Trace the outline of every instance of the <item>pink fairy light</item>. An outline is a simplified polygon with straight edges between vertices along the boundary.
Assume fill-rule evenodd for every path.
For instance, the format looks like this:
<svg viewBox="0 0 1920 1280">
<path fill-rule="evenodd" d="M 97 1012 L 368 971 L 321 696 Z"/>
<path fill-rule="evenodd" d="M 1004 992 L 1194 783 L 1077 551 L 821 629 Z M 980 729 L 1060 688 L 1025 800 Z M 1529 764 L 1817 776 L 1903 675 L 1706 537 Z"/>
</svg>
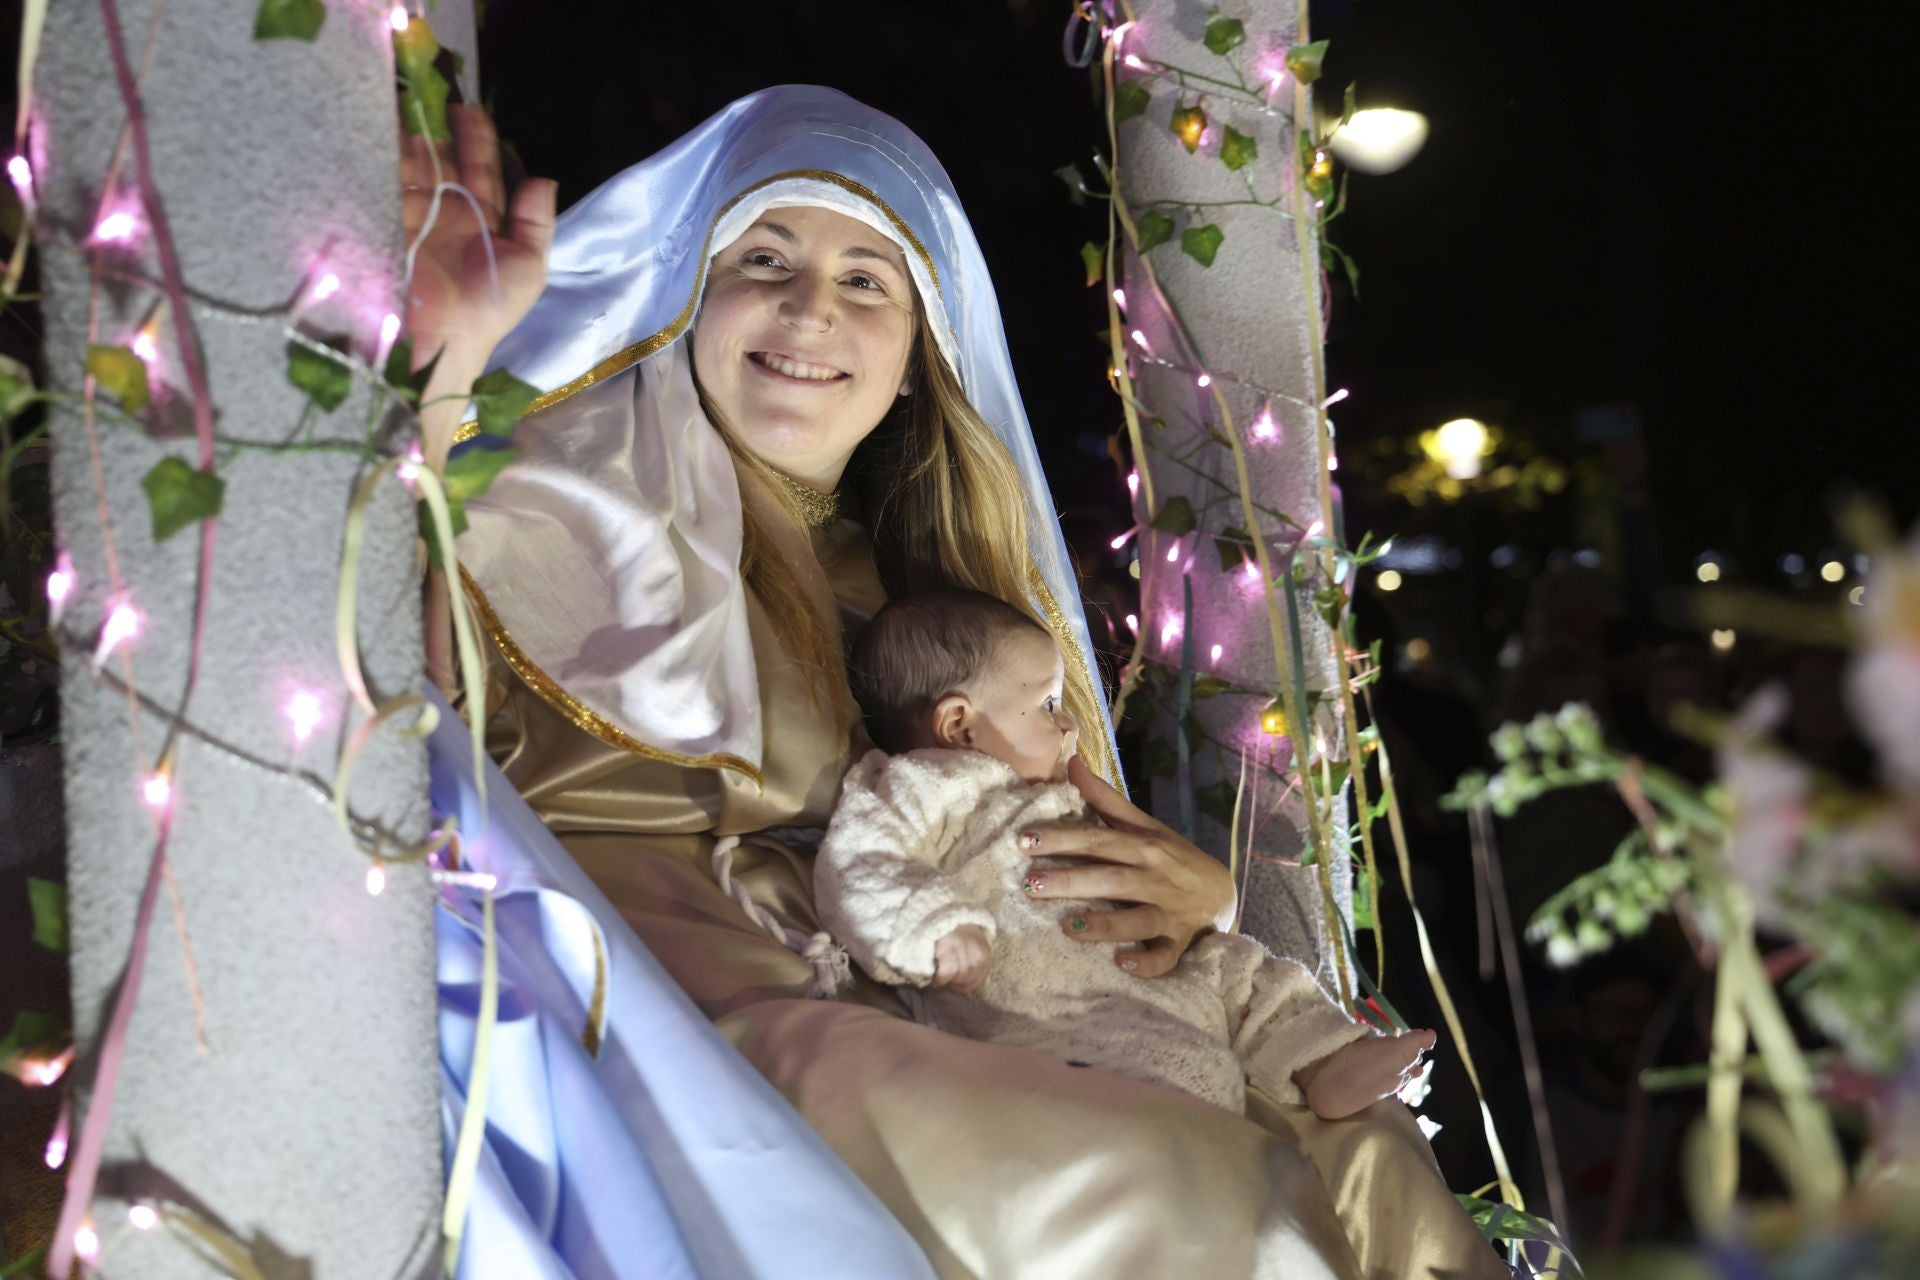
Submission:
<svg viewBox="0 0 1920 1280">
<path fill-rule="evenodd" d="M 1124 65 L 1133 70 L 1145 70 L 1145 63 L 1136 55 L 1129 54 L 1124 56 L 1123 61 Z"/>
<path fill-rule="evenodd" d="M 1170 647 L 1172 641 L 1179 638 L 1183 634 L 1184 624 L 1179 614 L 1170 614 L 1165 620 L 1161 629 L 1160 640 L 1163 648 Z"/>
<path fill-rule="evenodd" d="M 1151 349 L 1144 334 L 1141 330 L 1137 328 L 1131 331 L 1130 338 L 1143 350 L 1150 351 Z"/>
<path fill-rule="evenodd" d="M 304 744 L 311 736 L 324 714 L 324 708 L 318 694 L 308 690 L 301 690 L 294 693 L 287 702 L 285 712 L 289 720 L 297 743 Z"/>
<path fill-rule="evenodd" d="M 1117 288 L 1113 290 L 1112 295 L 1115 302 L 1120 308 L 1125 309 L 1127 304 L 1124 288 Z"/>
<path fill-rule="evenodd" d="M 419 442 L 415 441 L 410 447 L 404 461 L 397 466 L 396 473 L 401 482 L 411 486 L 418 477 L 419 470 L 424 461 L 424 455 Z"/>
<path fill-rule="evenodd" d="M 129 208 L 118 208 L 106 214 L 95 227 L 92 238 L 102 243 L 130 244 L 137 238 L 140 228 L 139 220 Z"/>
<path fill-rule="evenodd" d="M 1198 388 L 1205 389 L 1211 386 L 1212 380 L 1209 374 L 1205 373 L 1201 373 L 1197 379 Z"/>
<path fill-rule="evenodd" d="M 1319 536 L 1324 531 L 1324 523 L 1320 520 L 1316 519 L 1308 528 L 1304 536 L 1309 539 Z"/>
<path fill-rule="evenodd" d="M 94 665 L 97 670 L 118 646 L 137 637 L 140 629 L 140 614 L 129 604 L 122 600 L 113 606 L 101 630 L 94 658 Z"/>
<path fill-rule="evenodd" d="M 164 771 L 157 771 L 146 778 L 142 784 L 142 798 L 149 807 L 157 811 L 164 811 L 169 805 L 172 798 L 172 789 L 170 779 Z"/>
<path fill-rule="evenodd" d="M 1128 472 L 1127 481 L 1127 486 L 1131 495 L 1138 495 L 1140 481 L 1138 472 L 1136 470 Z"/>
<path fill-rule="evenodd" d="M 1264 407 L 1252 425 L 1252 435 L 1257 440 L 1270 441 L 1278 437 L 1279 431 L 1278 425 L 1273 416 L 1270 407 Z"/>
<path fill-rule="evenodd" d="M 1170 545 L 1166 558 L 1169 563 L 1177 563 L 1180 555 L 1180 547 L 1177 541 L 1171 547 Z"/>
<path fill-rule="evenodd" d="M 1137 529 L 1131 529 L 1109 541 L 1110 548 L 1116 551 L 1124 547 L 1126 543 L 1134 537 Z"/>
<path fill-rule="evenodd" d="M 395 32 L 406 32 L 410 22 L 410 16 L 404 5 L 395 4 L 390 11 L 389 16 L 390 25 Z"/>
<path fill-rule="evenodd" d="M 75 584 L 75 576 L 70 559 L 63 551 L 57 558 L 55 567 L 46 580 L 46 593 L 49 606 L 50 621 L 57 624 Z"/>
<path fill-rule="evenodd" d="M 73 1058 L 72 1047 L 51 1058 L 30 1060 L 23 1065 L 22 1075 L 25 1083 L 30 1086 L 45 1087 L 55 1084 L 63 1077 Z"/>
<path fill-rule="evenodd" d="M 1339 388 L 1322 403 L 1322 408 L 1326 408 L 1343 401 L 1349 397 L 1350 391 L 1346 388 Z"/>
<path fill-rule="evenodd" d="M 150 366 L 159 360 L 160 354 L 157 344 L 152 334 L 142 329 L 134 338 L 130 347 L 139 359 Z"/>
<path fill-rule="evenodd" d="M 74 1232 L 73 1241 L 75 1254 L 87 1267 L 97 1263 L 100 1252 L 100 1239 L 96 1230 L 90 1222 L 85 1222 Z"/>
<path fill-rule="evenodd" d="M 68 1118 L 64 1107 L 60 1114 L 55 1127 L 46 1144 L 43 1154 L 44 1164 L 50 1169 L 58 1169 L 64 1164 L 68 1149 Z"/>
<path fill-rule="evenodd" d="M 316 301 L 323 301 L 337 293 L 341 287 L 341 282 L 337 274 L 327 271 L 315 285 L 312 292 L 312 298 Z"/>
<path fill-rule="evenodd" d="M 1245 561 L 1245 576 L 1251 582 L 1259 582 L 1260 574 L 1257 563 L 1252 560 Z"/>
<path fill-rule="evenodd" d="M 384 363 L 401 330 L 401 320 L 397 314 L 389 313 L 382 318 L 379 334 L 379 344 L 376 363 Z"/>
<path fill-rule="evenodd" d="M 7 162 L 8 175 L 19 196 L 23 203 L 31 203 L 33 176 L 31 166 L 25 156 L 13 155 Z"/>
<path fill-rule="evenodd" d="M 1138 633 L 1138 617 L 1134 614 L 1129 614 L 1125 616 L 1125 621 L 1128 627 L 1131 632 Z"/>
<path fill-rule="evenodd" d="M 387 878 L 383 865 L 376 861 L 367 870 L 364 883 L 367 893 L 372 896 L 379 896 L 386 886 Z"/>
<path fill-rule="evenodd" d="M 1223 653 L 1223 645 L 1216 644 L 1211 647 L 1210 654 L 1211 662 L 1217 664 L 1221 658 Z"/>
<path fill-rule="evenodd" d="M 1330 473 L 1338 470 L 1338 461 L 1336 456 L 1329 454 L 1327 462 L 1327 468 Z"/>
<path fill-rule="evenodd" d="M 137 1203 L 130 1206 L 128 1212 L 129 1223 L 136 1231 L 150 1231 L 159 1224 L 159 1215 L 153 1207 L 146 1204 Z"/>
</svg>

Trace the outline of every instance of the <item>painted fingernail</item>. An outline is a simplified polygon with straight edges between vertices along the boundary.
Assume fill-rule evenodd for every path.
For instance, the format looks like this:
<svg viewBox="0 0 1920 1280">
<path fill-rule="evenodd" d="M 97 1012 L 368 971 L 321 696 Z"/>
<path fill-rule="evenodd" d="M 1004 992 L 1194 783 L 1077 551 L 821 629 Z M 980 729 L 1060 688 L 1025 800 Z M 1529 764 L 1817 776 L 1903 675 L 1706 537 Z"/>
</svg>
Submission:
<svg viewBox="0 0 1920 1280">
<path fill-rule="evenodd" d="M 1030 831 L 1021 833 L 1019 838 L 1021 849 L 1035 849 L 1039 847 L 1040 839 L 1037 833 Z"/>
<path fill-rule="evenodd" d="M 1088 926 L 1088 920 L 1082 916 L 1076 916 L 1068 919 L 1067 924 L 1069 929 L 1073 932 L 1084 932 Z"/>
<path fill-rule="evenodd" d="M 1137 958 L 1129 955 L 1121 957 L 1118 962 L 1120 968 L 1131 974 L 1137 972 L 1138 966 L 1138 962 Z"/>
<path fill-rule="evenodd" d="M 1038 874 L 1033 874 L 1026 877 L 1023 882 L 1023 887 L 1026 893 L 1034 894 L 1043 890 L 1045 886 L 1045 876 Z"/>
</svg>

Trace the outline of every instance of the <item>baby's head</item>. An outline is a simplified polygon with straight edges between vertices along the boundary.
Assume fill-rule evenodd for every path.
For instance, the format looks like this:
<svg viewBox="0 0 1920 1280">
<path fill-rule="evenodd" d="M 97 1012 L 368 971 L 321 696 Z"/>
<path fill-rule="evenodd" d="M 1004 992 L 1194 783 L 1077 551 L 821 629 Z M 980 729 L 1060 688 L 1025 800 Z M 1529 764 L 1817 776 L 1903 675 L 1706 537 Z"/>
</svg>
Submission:
<svg viewBox="0 0 1920 1280">
<path fill-rule="evenodd" d="M 854 647 L 849 676 L 875 744 L 892 754 L 919 748 L 973 749 L 1006 762 L 1030 782 L 1062 781 L 1077 742 L 1078 727 L 1063 706 L 1064 663 L 1051 633 L 1022 611 L 994 597 L 971 591 L 945 590 L 904 596 L 887 604 L 862 631 Z"/>
</svg>

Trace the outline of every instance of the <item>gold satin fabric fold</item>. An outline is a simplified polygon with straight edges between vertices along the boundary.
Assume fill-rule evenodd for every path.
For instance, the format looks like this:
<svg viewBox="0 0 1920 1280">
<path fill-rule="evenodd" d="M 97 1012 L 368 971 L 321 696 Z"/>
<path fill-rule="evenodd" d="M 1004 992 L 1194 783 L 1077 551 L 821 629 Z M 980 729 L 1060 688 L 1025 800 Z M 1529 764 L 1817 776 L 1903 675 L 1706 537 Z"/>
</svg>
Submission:
<svg viewBox="0 0 1920 1280">
<path fill-rule="evenodd" d="M 776 627 L 750 595 L 748 609 L 766 728 L 762 788 L 732 774 L 646 760 L 595 739 L 568 722 L 496 661 L 489 682 L 489 747 L 508 777 L 696 1003 L 812 1124 L 922 1244 L 940 1276 L 966 1280 L 1012 1277 L 1243 1277 L 1262 1274 L 1354 1280 L 1503 1280 L 1508 1273 L 1453 1201 L 1407 1111 L 1391 1102 L 1337 1124 L 1254 1095 L 1246 1119 L 1176 1091 L 1002 1046 L 964 1041 L 907 1021 L 895 995 L 862 977 L 840 1002 L 804 1000 L 812 967 L 756 928 L 714 882 L 708 863 L 716 836 L 825 823 L 853 752 L 781 648 Z M 784 923 L 812 932 L 811 853 L 764 834 L 742 840 L 732 875 Z M 885 600 L 864 537 L 850 521 L 813 532 L 812 545 L 850 625 L 865 620 Z"/>
</svg>

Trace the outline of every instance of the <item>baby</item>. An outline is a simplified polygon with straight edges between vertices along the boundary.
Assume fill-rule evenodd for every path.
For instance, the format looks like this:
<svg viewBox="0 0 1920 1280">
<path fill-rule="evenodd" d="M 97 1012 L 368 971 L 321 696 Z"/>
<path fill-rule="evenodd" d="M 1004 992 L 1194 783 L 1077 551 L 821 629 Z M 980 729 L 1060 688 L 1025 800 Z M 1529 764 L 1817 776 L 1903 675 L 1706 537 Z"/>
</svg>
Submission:
<svg viewBox="0 0 1920 1280">
<path fill-rule="evenodd" d="M 814 867 L 821 921 L 866 971 L 884 982 L 927 989 L 919 1001 L 928 1020 L 956 1034 L 1025 1048 L 1178 1088 L 1241 1113 L 1248 1083 L 1279 1101 L 1307 1105 L 1324 1118 L 1339 1119 L 1397 1091 L 1433 1041 L 1432 1031 L 1378 1036 L 1330 1002 L 1303 965 L 1273 956 L 1249 937 L 1212 934 L 1194 943 L 1171 974 L 1155 979 L 1134 978 L 1114 964 L 1118 944 L 1076 941 L 1065 934 L 1052 910 L 1021 891 L 1028 875 L 1046 862 L 1021 852 L 1018 834 L 1033 824 L 1087 819 L 1086 802 L 1065 776 L 1079 730 L 1062 706 L 1063 660 L 1050 632 L 1019 610 L 985 594 L 947 590 L 900 598 L 881 609 L 859 638 L 850 665 L 854 688 L 878 747 L 851 770 Z"/>
</svg>

